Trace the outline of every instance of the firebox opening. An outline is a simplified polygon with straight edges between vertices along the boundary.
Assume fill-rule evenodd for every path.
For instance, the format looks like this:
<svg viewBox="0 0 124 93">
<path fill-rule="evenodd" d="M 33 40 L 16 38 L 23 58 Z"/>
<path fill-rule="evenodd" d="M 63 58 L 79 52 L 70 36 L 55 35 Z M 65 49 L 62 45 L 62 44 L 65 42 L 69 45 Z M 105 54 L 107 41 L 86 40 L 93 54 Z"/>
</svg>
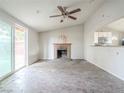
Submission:
<svg viewBox="0 0 124 93">
<path fill-rule="evenodd" d="M 67 50 L 57 50 L 57 58 L 66 57 L 67 57 Z"/>
</svg>

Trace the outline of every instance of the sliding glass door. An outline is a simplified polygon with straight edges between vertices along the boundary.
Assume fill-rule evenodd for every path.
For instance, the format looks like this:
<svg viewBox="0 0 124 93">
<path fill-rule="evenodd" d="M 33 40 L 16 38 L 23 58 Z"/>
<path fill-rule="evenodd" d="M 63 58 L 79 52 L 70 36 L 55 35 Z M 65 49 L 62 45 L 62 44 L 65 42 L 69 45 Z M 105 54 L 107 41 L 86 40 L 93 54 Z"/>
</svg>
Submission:
<svg viewBox="0 0 124 93">
<path fill-rule="evenodd" d="M 12 29 L 11 25 L 8 24 L 2 21 L 0 21 L 0 78 L 8 74 L 12 71 Z"/>
<path fill-rule="evenodd" d="M 26 57 L 25 53 L 26 55 L 25 51 L 26 47 L 25 43 L 26 41 L 25 35 L 26 31 L 25 33 L 25 28 L 17 25 L 15 27 L 15 70 L 17 70 L 25 66 L 26 64 Z"/>
<path fill-rule="evenodd" d="M 26 30 L 27 32 L 26 28 L 23 27 L 18 25 L 13 26 L 13 24 L 3 21 L 0 20 L 0 79 L 1 79 L 15 71 L 25 66 L 26 64 L 26 57 L 27 59 L 26 55 L 27 51 L 26 53 L 26 32 L 27 34 Z"/>
</svg>

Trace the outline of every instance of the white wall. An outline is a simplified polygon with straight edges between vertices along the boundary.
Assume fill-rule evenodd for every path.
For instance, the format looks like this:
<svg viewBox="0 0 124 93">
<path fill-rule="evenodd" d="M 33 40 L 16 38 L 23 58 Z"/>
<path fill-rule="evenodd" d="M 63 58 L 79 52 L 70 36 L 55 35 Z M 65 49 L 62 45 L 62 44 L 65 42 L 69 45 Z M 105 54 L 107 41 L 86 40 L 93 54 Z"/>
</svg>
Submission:
<svg viewBox="0 0 124 93">
<path fill-rule="evenodd" d="M 71 43 L 72 43 L 71 48 L 71 58 L 74 59 L 83 59 L 83 37 L 84 39 L 83 34 L 83 25 L 79 25 L 75 26 L 67 28 L 57 30 L 46 32 L 42 32 L 40 35 L 40 45 L 41 53 L 40 51 L 41 55 L 40 58 L 43 59 L 53 59 L 54 57 L 54 50 L 53 43 L 57 43 L 58 39 L 58 35 L 59 36 L 61 32 L 63 32 L 67 35 L 68 39 L 68 42 Z"/>
<path fill-rule="evenodd" d="M 39 36 L 38 32 L 37 32 L 23 23 L 15 18 L 8 14 L 4 11 L 0 10 L 0 20 L 6 21 L 6 22 L 11 24 L 13 27 L 15 24 L 16 23 L 22 26 L 23 26 L 28 29 L 28 42 L 26 43 L 30 44 L 28 46 L 28 52 L 29 50 L 28 57 L 28 61 L 29 59 L 28 64 L 31 64 L 39 59 L 39 42 L 38 38 L 39 40 Z"/>
<path fill-rule="evenodd" d="M 84 39 L 85 43 L 84 50 L 84 55 L 85 59 L 94 64 L 111 73 L 119 78 L 124 80 L 124 47 L 93 47 L 89 45 L 93 44 L 94 32 L 95 31 L 100 28 L 104 25 L 109 23 L 119 18 L 124 17 L 124 0 L 107 0 L 103 6 L 101 6 L 101 7 L 93 16 L 88 19 L 84 27 Z"/>
<path fill-rule="evenodd" d="M 40 55 L 39 42 L 40 44 L 39 39 L 40 39 L 39 36 L 40 36 L 39 33 L 31 30 L 29 30 L 28 37 L 28 57 L 29 55 L 28 60 L 30 65 L 31 64 L 39 60 L 40 58 L 40 56 L 38 55 Z"/>
</svg>

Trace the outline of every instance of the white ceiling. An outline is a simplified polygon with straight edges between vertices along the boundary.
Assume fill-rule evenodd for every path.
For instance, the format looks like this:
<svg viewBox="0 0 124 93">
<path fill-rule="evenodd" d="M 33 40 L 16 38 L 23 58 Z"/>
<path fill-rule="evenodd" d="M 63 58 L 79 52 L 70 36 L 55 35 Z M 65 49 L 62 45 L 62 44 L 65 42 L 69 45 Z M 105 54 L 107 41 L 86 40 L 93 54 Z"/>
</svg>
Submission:
<svg viewBox="0 0 124 93">
<path fill-rule="evenodd" d="M 38 31 L 47 31 L 55 29 L 62 28 L 79 24 L 83 23 L 94 11 L 96 11 L 103 2 L 105 0 L 0 0 L 0 8 L 7 12 L 16 18 L 20 20 L 29 26 L 37 30 Z M 61 17 L 57 18 L 49 18 L 49 16 L 60 13 L 57 8 L 58 5 L 66 6 L 69 7 L 68 10 L 72 10 L 77 8 L 81 8 L 83 10 L 80 12 L 72 15 L 78 18 L 76 21 L 69 19 L 65 19 L 63 23 L 60 23 L 60 21 Z M 37 13 L 37 9 L 38 11 L 40 13 Z"/>
<path fill-rule="evenodd" d="M 107 27 L 108 27 L 115 30 L 119 31 L 123 31 L 124 33 L 124 18 L 122 18 L 120 19 L 115 21 L 107 25 Z"/>
</svg>

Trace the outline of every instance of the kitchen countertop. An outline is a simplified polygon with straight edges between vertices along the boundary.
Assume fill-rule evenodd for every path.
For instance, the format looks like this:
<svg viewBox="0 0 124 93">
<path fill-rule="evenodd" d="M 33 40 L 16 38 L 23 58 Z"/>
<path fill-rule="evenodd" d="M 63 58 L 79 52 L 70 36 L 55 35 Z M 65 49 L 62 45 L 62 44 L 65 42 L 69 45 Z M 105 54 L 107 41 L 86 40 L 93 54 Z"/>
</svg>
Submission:
<svg viewBox="0 0 124 93">
<path fill-rule="evenodd" d="M 124 49 L 124 46 L 120 45 L 90 45 L 93 47 L 123 47 Z"/>
</svg>

